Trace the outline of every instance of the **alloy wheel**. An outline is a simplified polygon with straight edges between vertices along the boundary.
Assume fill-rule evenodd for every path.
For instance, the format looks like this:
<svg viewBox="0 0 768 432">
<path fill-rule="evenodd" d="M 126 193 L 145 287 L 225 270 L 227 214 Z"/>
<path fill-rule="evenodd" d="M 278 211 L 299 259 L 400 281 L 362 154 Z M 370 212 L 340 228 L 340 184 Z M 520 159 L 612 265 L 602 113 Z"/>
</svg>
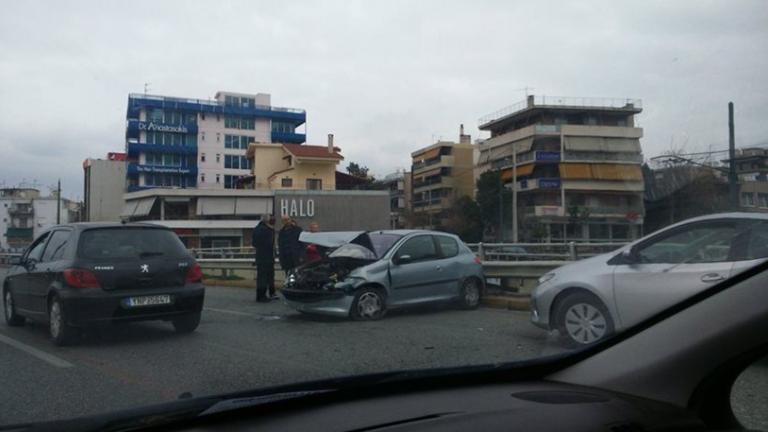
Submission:
<svg viewBox="0 0 768 432">
<path fill-rule="evenodd" d="M 480 297 L 480 291 L 478 286 L 476 282 L 472 280 L 468 280 L 470 281 L 465 282 L 464 289 L 464 300 L 467 307 L 473 307 L 477 305 L 479 301 Z"/>
<path fill-rule="evenodd" d="M 381 298 L 376 292 L 364 292 L 359 298 L 357 304 L 357 312 L 360 317 L 369 318 L 375 317 L 382 311 L 382 303 Z"/>
<path fill-rule="evenodd" d="M 4 310 L 6 319 L 10 320 L 13 316 L 14 305 L 13 304 L 13 298 L 10 292 L 11 291 L 6 291 L 4 301 Z"/>
<path fill-rule="evenodd" d="M 607 327 L 607 322 L 603 312 L 594 306 L 587 303 L 578 303 L 573 305 L 566 311 L 565 318 L 565 328 L 570 338 L 576 342 L 583 344 L 591 344 L 601 339 L 606 335 Z"/>
<path fill-rule="evenodd" d="M 62 325 L 61 318 L 61 310 L 60 305 L 58 301 L 54 301 L 51 306 L 50 313 L 50 333 L 53 338 L 58 338 L 60 334 Z"/>
</svg>

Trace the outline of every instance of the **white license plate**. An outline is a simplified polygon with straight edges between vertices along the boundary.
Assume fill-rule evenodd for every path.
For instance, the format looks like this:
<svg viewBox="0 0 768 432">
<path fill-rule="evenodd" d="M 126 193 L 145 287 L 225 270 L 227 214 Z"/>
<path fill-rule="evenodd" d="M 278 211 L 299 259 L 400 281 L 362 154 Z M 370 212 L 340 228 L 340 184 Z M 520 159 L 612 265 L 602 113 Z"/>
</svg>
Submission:
<svg viewBox="0 0 768 432">
<path fill-rule="evenodd" d="M 154 295 L 152 296 L 130 297 L 124 300 L 127 307 L 140 307 L 145 306 L 164 305 L 171 304 L 171 295 Z"/>
</svg>

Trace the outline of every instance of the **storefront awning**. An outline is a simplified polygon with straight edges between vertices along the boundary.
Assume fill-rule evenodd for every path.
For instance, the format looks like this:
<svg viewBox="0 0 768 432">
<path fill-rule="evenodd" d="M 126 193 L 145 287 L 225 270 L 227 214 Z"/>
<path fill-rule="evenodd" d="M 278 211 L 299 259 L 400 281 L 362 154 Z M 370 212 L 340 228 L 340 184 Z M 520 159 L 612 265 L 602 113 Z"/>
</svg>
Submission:
<svg viewBox="0 0 768 432">
<path fill-rule="evenodd" d="M 144 198 L 139 201 L 135 210 L 133 214 L 134 217 L 144 216 L 148 216 L 155 202 L 156 197 L 147 197 L 149 198 Z"/>
<path fill-rule="evenodd" d="M 532 175 L 534 164 L 530 164 L 523 165 L 517 167 L 517 174 L 516 172 L 518 178 Z M 515 172 L 514 174 L 513 168 L 508 168 L 503 170 L 501 175 L 504 182 L 513 181 Z"/>
<path fill-rule="evenodd" d="M 271 198 L 251 197 L 237 197 L 236 199 L 235 214 L 240 216 L 247 215 L 255 215 L 272 214 L 272 204 L 273 200 Z"/>
<path fill-rule="evenodd" d="M 235 197 L 198 197 L 197 202 L 196 215 L 201 216 L 230 215 L 235 215 Z"/>
<path fill-rule="evenodd" d="M 140 199 L 126 201 L 120 216 L 125 218 L 145 216 L 149 215 L 152 208 L 157 197 L 149 197 Z"/>
<path fill-rule="evenodd" d="M 571 180 L 600 180 L 623 181 L 643 181 L 642 169 L 638 165 L 616 164 L 596 164 L 574 163 L 561 163 L 559 166 L 560 175 L 562 179 Z"/>
</svg>

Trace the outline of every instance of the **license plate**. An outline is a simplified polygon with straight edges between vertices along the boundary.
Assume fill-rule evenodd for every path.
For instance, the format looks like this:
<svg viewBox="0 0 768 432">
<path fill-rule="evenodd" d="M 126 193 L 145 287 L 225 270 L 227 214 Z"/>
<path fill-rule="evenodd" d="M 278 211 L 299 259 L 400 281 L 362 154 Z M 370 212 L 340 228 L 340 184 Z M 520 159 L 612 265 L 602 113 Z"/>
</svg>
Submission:
<svg viewBox="0 0 768 432">
<path fill-rule="evenodd" d="M 171 304 L 171 295 L 154 295 L 152 296 L 130 297 L 125 299 L 123 304 L 127 307 L 138 307 L 160 305 L 164 305 Z"/>
</svg>

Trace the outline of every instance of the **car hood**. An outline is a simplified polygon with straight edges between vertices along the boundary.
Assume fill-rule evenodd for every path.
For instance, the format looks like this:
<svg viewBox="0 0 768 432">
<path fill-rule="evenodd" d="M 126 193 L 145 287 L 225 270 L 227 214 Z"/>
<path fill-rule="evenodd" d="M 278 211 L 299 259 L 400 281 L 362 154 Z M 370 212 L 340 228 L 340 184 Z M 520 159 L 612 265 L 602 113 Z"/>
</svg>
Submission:
<svg viewBox="0 0 768 432">
<path fill-rule="evenodd" d="M 353 241 L 362 235 L 367 233 L 364 231 L 347 231 L 325 232 L 305 232 L 300 233 L 299 241 L 304 243 L 313 244 L 324 247 L 332 248 L 336 248 Z"/>
</svg>

